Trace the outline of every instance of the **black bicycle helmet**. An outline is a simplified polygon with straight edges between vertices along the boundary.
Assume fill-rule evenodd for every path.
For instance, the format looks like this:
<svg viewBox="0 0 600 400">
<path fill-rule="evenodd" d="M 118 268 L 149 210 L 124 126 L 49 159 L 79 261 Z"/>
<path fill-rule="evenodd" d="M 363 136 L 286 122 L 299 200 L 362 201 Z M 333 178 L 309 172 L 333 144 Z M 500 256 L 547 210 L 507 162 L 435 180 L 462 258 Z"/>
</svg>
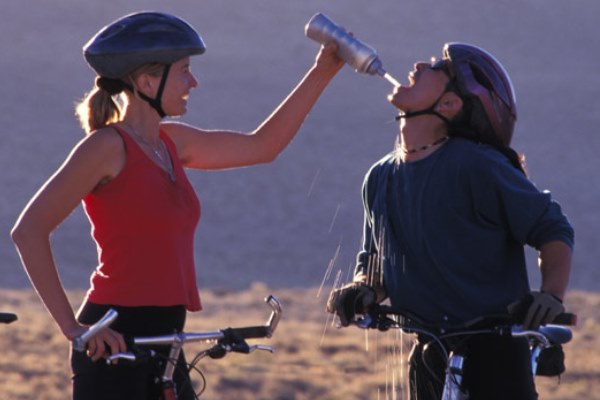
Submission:
<svg viewBox="0 0 600 400">
<path fill-rule="evenodd" d="M 96 85 L 111 94 L 115 94 L 126 88 L 133 92 L 133 87 L 127 81 L 122 79 L 138 68 L 147 64 L 156 63 L 165 65 L 156 98 L 151 98 L 142 93 L 138 95 L 146 101 L 157 111 L 161 118 L 166 116 L 161 104 L 162 93 L 167 79 L 171 64 L 185 57 L 204 53 L 206 48 L 202 39 L 199 35 L 188 23 L 177 17 L 169 14 L 157 12 L 138 12 L 123 17 L 102 28 L 83 48 L 84 56 L 88 64 L 100 76 L 96 81 Z"/>
<path fill-rule="evenodd" d="M 445 44 L 443 51 L 443 58 L 449 60 L 448 66 L 450 77 L 453 81 L 454 88 L 460 96 L 476 99 L 481 106 L 497 140 L 506 147 L 510 146 L 515 122 L 517 117 L 516 100 L 514 89 L 507 72 L 496 58 L 486 51 L 476 46 L 463 43 L 452 42 Z"/>
<path fill-rule="evenodd" d="M 86 43 L 83 49 L 85 59 L 90 66 L 99 76 L 114 79 L 120 79 L 143 65 L 150 63 L 170 64 L 184 57 L 204 53 L 206 48 L 202 39 L 199 35 L 188 23 L 177 17 L 169 14 L 157 12 L 140 12 L 125 16 L 104 27 Z"/>
</svg>

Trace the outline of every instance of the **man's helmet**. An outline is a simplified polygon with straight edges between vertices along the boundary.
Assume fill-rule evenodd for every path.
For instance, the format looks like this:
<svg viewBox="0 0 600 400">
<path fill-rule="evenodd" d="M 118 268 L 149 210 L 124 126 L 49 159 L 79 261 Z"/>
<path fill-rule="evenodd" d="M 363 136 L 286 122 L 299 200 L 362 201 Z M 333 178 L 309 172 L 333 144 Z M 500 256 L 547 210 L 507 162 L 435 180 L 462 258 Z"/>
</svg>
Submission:
<svg viewBox="0 0 600 400">
<path fill-rule="evenodd" d="M 503 145 L 510 146 L 515 122 L 517 117 L 516 108 L 516 99 L 513 86 L 507 72 L 496 58 L 486 51 L 473 45 L 453 42 L 445 44 L 443 51 L 443 57 L 451 62 L 448 63 L 450 76 L 454 81 L 454 86 L 460 96 L 475 99 L 479 102 L 496 137 Z"/>
<path fill-rule="evenodd" d="M 177 17 L 169 14 L 156 12 L 140 12 L 125 16 L 104 27 L 86 43 L 83 49 L 85 59 L 90 66 L 99 76 L 114 79 L 120 79 L 143 65 L 151 63 L 158 63 L 168 65 L 187 56 L 202 54 L 206 48 L 202 39 L 199 35 L 188 23 Z"/>
</svg>

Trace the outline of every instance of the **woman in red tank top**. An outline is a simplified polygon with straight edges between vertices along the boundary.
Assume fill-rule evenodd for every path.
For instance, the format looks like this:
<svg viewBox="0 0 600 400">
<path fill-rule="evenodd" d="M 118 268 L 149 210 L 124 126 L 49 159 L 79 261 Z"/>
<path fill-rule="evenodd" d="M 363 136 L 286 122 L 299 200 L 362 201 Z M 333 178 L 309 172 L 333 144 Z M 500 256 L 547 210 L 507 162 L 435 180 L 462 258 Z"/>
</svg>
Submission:
<svg viewBox="0 0 600 400">
<path fill-rule="evenodd" d="M 165 116 L 180 116 L 186 114 L 188 96 L 198 83 L 190 68 L 190 57 L 205 52 L 204 41 L 188 23 L 177 17 L 165 13 L 141 12 L 126 16 L 102 28 L 84 47 L 85 60 L 97 72 L 96 85 L 76 109 L 87 135 L 72 151 L 66 161 L 31 200 L 13 228 L 12 236 L 32 284 L 66 338 L 70 340 L 80 335 L 110 307 L 117 307 L 120 316 L 112 328 L 103 330 L 89 342 L 87 355 L 72 355 L 75 398 L 152 399 L 148 370 L 108 375 L 102 359 L 109 354 L 126 351 L 123 334 L 161 334 L 183 329 L 186 310 L 195 311 L 201 308 L 196 285 L 193 256 L 193 236 L 200 214 L 200 205 L 183 169 L 187 168 L 211 170 L 247 166 L 272 161 L 290 142 L 321 93 L 344 64 L 335 54 L 335 44 L 322 48 L 312 66 L 298 85 L 265 121 L 253 132 L 209 131 L 182 123 L 162 121 Z M 99 265 L 92 275 L 91 287 L 76 318 L 60 281 L 49 240 L 50 233 L 82 202 L 92 225 L 92 233 L 98 248 Z M 161 315 L 159 326 L 148 326 L 148 315 Z M 114 101 L 118 95 L 123 102 Z"/>
</svg>

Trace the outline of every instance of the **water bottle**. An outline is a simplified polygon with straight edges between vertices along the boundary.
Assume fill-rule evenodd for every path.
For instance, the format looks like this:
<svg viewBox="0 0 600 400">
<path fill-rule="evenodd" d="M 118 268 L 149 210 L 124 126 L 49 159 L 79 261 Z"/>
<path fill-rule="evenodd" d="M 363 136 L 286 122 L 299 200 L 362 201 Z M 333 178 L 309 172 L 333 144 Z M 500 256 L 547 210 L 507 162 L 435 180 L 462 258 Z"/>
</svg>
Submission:
<svg viewBox="0 0 600 400">
<path fill-rule="evenodd" d="M 385 76 L 386 72 L 382 66 L 382 64 L 374 48 L 360 41 L 349 34 L 322 13 L 317 13 L 310 19 L 305 28 L 305 33 L 307 37 L 324 45 L 334 40 L 338 45 L 338 56 L 358 72 L 373 75 Z"/>
</svg>

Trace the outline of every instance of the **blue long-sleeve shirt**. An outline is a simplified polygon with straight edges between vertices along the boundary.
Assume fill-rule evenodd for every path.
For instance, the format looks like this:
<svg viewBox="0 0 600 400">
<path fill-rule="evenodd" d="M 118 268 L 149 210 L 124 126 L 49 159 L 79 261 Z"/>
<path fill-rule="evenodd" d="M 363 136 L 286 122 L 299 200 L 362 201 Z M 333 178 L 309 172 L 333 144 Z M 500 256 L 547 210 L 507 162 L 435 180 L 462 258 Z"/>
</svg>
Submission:
<svg viewBox="0 0 600 400">
<path fill-rule="evenodd" d="M 574 232 L 558 203 L 552 200 L 550 193 L 538 190 L 524 174 L 509 163 L 506 157 L 491 147 L 454 137 L 432 155 L 416 162 L 404 163 L 395 159 L 392 152 L 375 164 L 366 175 L 363 190 L 365 216 L 363 249 L 358 254 L 355 274 L 373 275 L 382 272 L 384 286 L 393 307 L 409 311 L 432 323 L 441 325 L 459 323 L 481 316 L 505 311 L 508 304 L 523 297 L 530 291 L 524 251 L 524 244 L 538 249 L 545 243 L 558 240 L 573 246 Z"/>
</svg>

